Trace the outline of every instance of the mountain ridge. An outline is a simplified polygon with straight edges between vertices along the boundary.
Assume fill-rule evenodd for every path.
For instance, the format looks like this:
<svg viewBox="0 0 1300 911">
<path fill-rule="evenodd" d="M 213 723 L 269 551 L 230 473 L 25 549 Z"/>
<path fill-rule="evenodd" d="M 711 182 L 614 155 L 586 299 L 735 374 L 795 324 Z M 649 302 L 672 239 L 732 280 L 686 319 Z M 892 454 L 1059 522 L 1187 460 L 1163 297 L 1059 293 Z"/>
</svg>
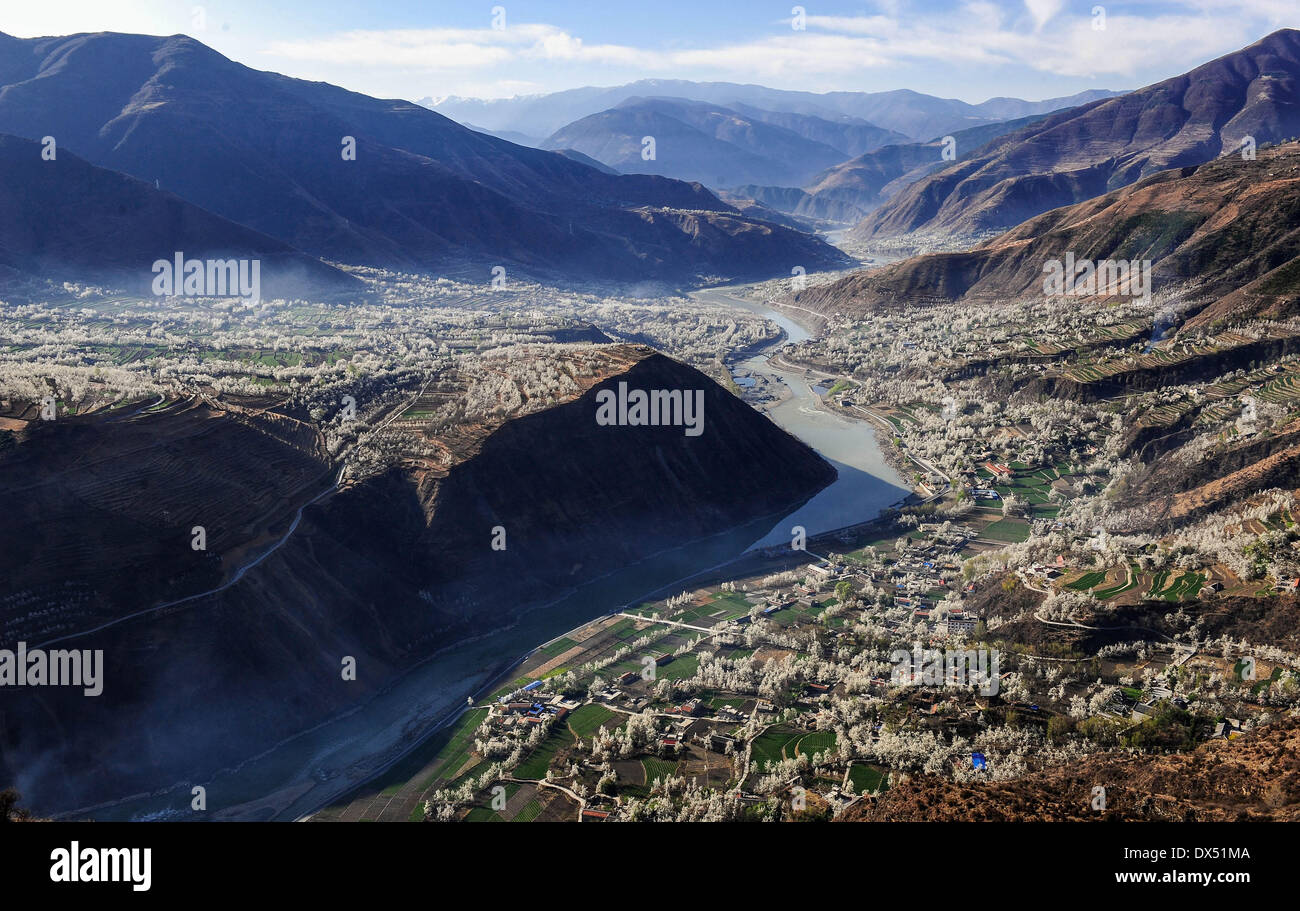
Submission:
<svg viewBox="0 0 1300 911">
<path fill-rule="evenodd" d="M 477 133 L 411 102 L 370 98 L 341 88 L 257 71 L 230 60 L 192 38 L 101 33 L 0 42 L 0 131 L 35 140 L 48 135 L 90 163 L 152 181 L 203 208 L 280 240 L 313 256 L 340 262 L 424 271 L 469 262 L 484 268 L 503 261 L 545 275 L 581 276 L 615 280 L 697 281 L 706 276 L 758 276 L 785 259 L 812 268 L 843 264 L 843 257 L 827 244 L 786 228 L 748 221 L 701 186 L 650 176 L 609 175 L 574 160 Z M 713 245 L 701 244 L 697 234 L 664 230 L 688 211 L 711 221 Z M 667 216 L 655 226 L 643 211 L 660 210 Z M 353 159 L 343 155 L 349 136 L 356 143 Z"/>
<path fill-rule="evenodd" d="M 1238 149 L 1248 137 L 1258 144 L 1285 140 L 1300 134 L 1300 30 L 1281 29 L 1253 44 L 1171 78 L 1115 98 L 1097 100 L 1059 113 L 993 141 L 976 157 L 956 163 L 911 185 L 854 227 L 850 236 L 863 242 L 909 234 L 973 235 L 1006 229 L 1043 212 L 1105 193 L 1167 168 L 1200 164 Z"/>
</svg>

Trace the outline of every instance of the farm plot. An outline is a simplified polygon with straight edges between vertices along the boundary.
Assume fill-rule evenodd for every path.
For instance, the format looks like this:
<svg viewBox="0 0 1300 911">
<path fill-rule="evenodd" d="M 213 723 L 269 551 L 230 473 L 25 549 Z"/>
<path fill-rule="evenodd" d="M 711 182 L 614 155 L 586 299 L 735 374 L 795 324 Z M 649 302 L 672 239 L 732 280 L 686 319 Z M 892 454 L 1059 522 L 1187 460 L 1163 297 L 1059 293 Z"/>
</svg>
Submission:
<svg viewBox="0 0 1300 911">
<path fill-rule="evenodd" d="M 578 737 L 587 738 L 603 727 L 614 727 L 623 722 L 625 716 L 598 704 L 582 705 L 568 717 L 568 726 Z"/>
</svg>

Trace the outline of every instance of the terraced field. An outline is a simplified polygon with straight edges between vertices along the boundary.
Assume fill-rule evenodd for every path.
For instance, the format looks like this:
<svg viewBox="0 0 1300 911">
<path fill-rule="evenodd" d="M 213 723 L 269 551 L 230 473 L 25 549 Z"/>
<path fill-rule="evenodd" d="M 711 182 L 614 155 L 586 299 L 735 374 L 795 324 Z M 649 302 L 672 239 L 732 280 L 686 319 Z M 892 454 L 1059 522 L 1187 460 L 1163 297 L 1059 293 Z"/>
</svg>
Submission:
<svg viewBox="0 0 1300 911">
<path fill-rule="evenodd" d="M 1137 587 L 1141 579 L 1137 566 L 1129 565 L 1127 578 L 1116 584 L 1106 588 L 1098 589 L 1093 592 L 1094 596 L 1101 600 L 1109 599 Z"/>
<path fill-rule="evenodd" d="M 752 756 L 753 760 L 760 769 L 770 762 L 774 763 L 784 759 L 789 759 L 801 754 L 810 757 L 816 753 L 824 753 L 834 748 L 837 741 L 835 731 L 796 731 L 784 725 L 776 725 L 766 731 L 754 742 Z"/>
<path fill-rule="evenodd" d="M 1197 345 L 1181 342 L 1177 347 L 1159 346 L 1141 354 L 1122 357 L 1102 358 L 1067 369 L 1064 373 L 1066 377 L 1081 383 L 1098 382 L 1126 372 L 1171 366 L 1255 341 L 1234 333 L 1228 332 L 1215 337 L 1207 344 Z"/>
<path fill-rule="evenodd" d="M 1106 572 L 1102 571 L 1091 571 L 1070 582 L 1065 584 L 1065 588 L 1077 591 L 1088 591 L 1104 581 L 1106 577 Z"/>
<path fill-rule="evenodd" d="M 1161 570 L 1154 575 L 1150 586 L 1147 591 L 1147 595 L 1162 598 L 1167 601 L 1176 602 L 1186 598 L 1195 598 L 1206 581 L 1206 576 L 1198 572 L 1181 572 L 1166 570 Z"/>
<path fill-rule="evenodd" d="M 1281 375 L 1265 383 L 1256 394 L 1261 400 L 1276 404 L 1290 404 L 1300 400 L 1300 370 L 1288 365 L 1289 369 Z"/>
</svg>

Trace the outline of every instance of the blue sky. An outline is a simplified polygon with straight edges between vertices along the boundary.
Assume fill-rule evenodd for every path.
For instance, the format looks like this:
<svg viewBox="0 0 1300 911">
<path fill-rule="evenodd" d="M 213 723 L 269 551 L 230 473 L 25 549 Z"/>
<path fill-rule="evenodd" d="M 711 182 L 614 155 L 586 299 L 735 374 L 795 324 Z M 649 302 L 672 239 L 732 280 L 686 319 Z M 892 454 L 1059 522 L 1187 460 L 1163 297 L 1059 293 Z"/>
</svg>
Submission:
<svg viewBox="0 0 1300 911">
<path fill-rule="evenodd" d="M 451 95 L 498 97 L 657 78 L 752 82 L 788 89 L 877 91 L 904 88 L 976 102 L 1002 94 L 1035 100 L 1095 88 L 1128 89 L 1148 84 L 1240 47 L 1280 27 L 1300 27 L 1300 0 L 1187 0 L 1181 2 L 1078 0 L 861 0 L 857 2 L 804 1 L 804 28 L 792 28 L 792 3 L 757 0 L 503 0 L 444 2 L 325 0 L 135 0 L 51 0 L 23 3 L 12 0 L 0 14 L 0 31 L 25 37 L 102 30 L 191 35 L 249 66 L 335 83 L 374 95 L 415 99 Z M 504 28 L 493 28 L 493 7 L 504 7 Z"/>
</svg>

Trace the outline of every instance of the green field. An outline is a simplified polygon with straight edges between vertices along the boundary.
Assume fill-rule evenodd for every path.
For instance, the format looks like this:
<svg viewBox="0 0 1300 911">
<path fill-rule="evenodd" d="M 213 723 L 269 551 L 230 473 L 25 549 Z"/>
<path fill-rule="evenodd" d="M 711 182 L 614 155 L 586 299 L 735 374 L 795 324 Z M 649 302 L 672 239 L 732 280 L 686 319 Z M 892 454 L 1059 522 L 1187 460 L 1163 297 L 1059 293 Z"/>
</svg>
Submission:
<svg viewBox="0 0 1300 911">
<path fill-rule="evenodd" d="M 768 762 L 777 762 L 783 758 L 783 747 L 794 735 L 789 728 L 779 725 L 769 728 L 753 741 L 752 760 L 761 770 Z"/>
<path fill-rule="evenodd" d="M 574 735 L 563 724 L 552 727 L 551 732 L 545 741 L 516 768 L 514 774 L 516 778 L 538 780 L 544 779 L 554 757 L 560 749 L 574 743 Z"/>
<path fill-rule="evenodd" d="M 1066 588 L 1077 591 L 1086 591 L 1091 589 L 1105 580 L 1106 576 L 1106 572 L 1102 571 L 1092 571 L 1085 574 L 1072 582 L 1066 584 Z"/>
<path fill-rule="evenodd" d="M 850 770 L 849 777 L 856 794 L 872 793 L 878 789 L 883 790 L 887 788 L 887 774 L 882 770 L 870 765 L 857 761 Z"/>
<path fill-rule="evenodd" d="M 524 806 L 514 818 L 513 822 L 529 822 L 533 821 L 540 815 L 542 808 L 540 803 L 537 799 L 533 799 Z"/>
<path fill-rule="evenodd" d="M 505 818 L 498 812 L 492 809 L 490 805 L 495 796 L 490 789 L 483 799 L 487 805 L 473 807 L 467 816 L 465 821 L 476 822 L 505 822 Z M 507 802 L 523 786 L 518 782 L 503 782 L 499 784 L 504 788 Z"/>
<path fill-rule="evenodd" d="M 979 535 L 988 540 L 1011 543 L 1019 543 L 1027 540 L 1030 533 L 1030 527 L 1025 521 L 1009 518 L 1005 518 L 988 525 Z"/>
<path fill-rule="evenodd" d="M 787 752 L 791 755 L 802 754 L 810 758 L 816 753 L 825 753 L 833 748 L 837 741 L 835 731 L 816 731 L 803 735 Z"/>
<path fill-rule="evenodd" d="M 685 679 L 694 676 L 698 669 L 699 663 L 699 655 L 692 653 L 674 657 L 672 662 L 657 670 L 657 679 L 676 680 Z"/>
<path fill-rule="evenodd" d="M 1163 589 L 1170 575 L 1170 570 L 1162 570 L 1155 573 L 1152 583 L 1147 593 L 1151 595 L 1158 595 Z"/>
<path fill-rule="evenodd" d="M 1169 588 L 1160 594 L 1164 599 L 1170 601 L 1177 601 L 1185 597 L 1190 598 L 1196 597 L 1205 580 L 1201 573 L 1189 572 L 1179 576 Z"/>
<path fill-rule="evenodd" d="M 484 708 L 467 711 L 456 722 L 440 731 L 387 772 L 379 782 L 384 785 L 381 793 L 386 796 L 393 796 L 410 780 L 423 769 L 435 763 L 434 769 L 421 785 L 422 789 L 428 789 L 438 777 L 452 774 L 465 762 L 473 743 L 475 731 L 487 716 L 488 710 Z"/>
<path fill-rule="evenodd" d="M 568 718 L 568 725 L 578 736 L 584 738 L 592 736 L 603 724 L 613 718 L 622 717 L 620 714 L 598 704 L 591 704 L 579 707 Z"/>
<path fill-rule="evenodd" d="M 567 651 L 577 645 L 574 641 L 566 637 L 563 637 L 542 647 L 537 650 L 539 654 L 543 654 L 549 658 L 553 658 Z"/>
<path fill-rule="evenodd" d="M 641 760 L 646 776 L 646 789 L 652 785 L 656 778 L 665 779 L 676 774 L 678 762 L 674 760 L 664 760 L 652 757 L 648 757 Z"/>
<path fill-rule="evenodd" d="M 1131 565 L 1129 578 L 1117 584 L 1104 589 L 1100 589 L 1094 592 L 1095 597 L 1102 599 L 1106 599 L 1117 595 L 1134 588 L 1138 585 L 1140 579 L 1137 567 Z"/>
</svg>

